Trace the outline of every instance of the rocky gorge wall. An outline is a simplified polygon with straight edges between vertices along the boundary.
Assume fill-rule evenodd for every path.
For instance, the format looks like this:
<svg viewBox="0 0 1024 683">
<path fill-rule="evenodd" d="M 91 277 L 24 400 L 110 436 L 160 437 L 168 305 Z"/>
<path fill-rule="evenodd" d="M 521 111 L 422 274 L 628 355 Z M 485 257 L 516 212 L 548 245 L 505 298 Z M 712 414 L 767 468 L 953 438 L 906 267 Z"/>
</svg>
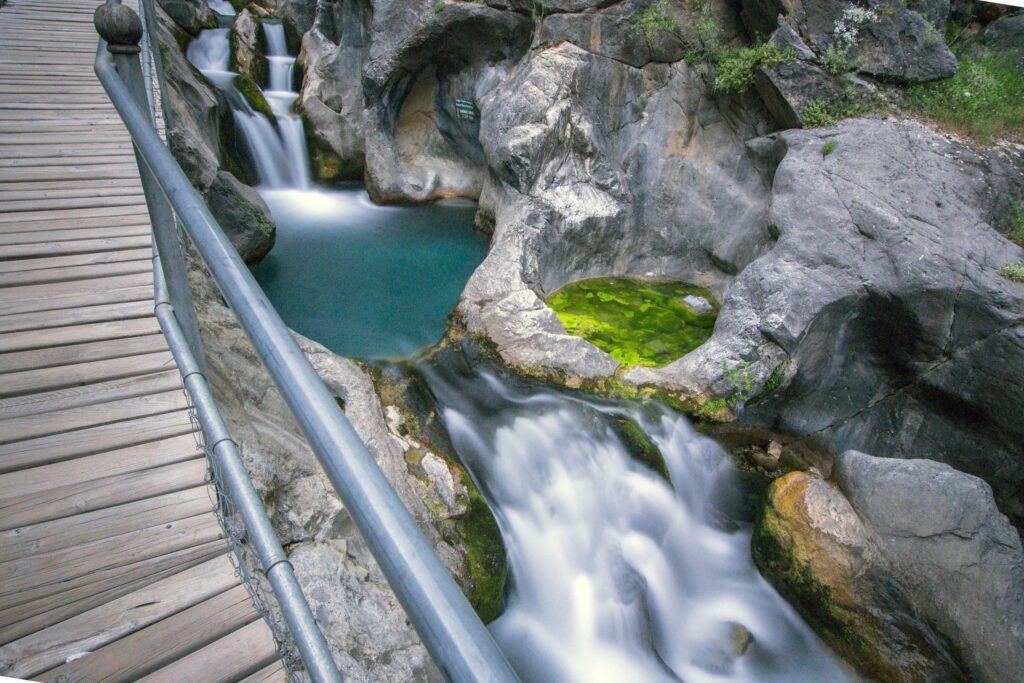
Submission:
<svg viewBox="0 0 1024 683">
<path fill-rule="evenodd" d="M 441 0 L 263 0 L 242 6 L 236 30 L 256 16 L 281 16 L 303 69 L 300 104 L 319 181 L 362 178 L 378 202 L 420 202 L 453 195 L 479 199 L 478 225 L 493 234 L 489 255 L 464 288 L 452 324 L 530 377 L 622 395 L 655 395 L 702 414 L 780 433 L 787 448 L 818 447 L 837 453 L 835 470 L 792 473 L 775 482 L 754 544 L 759 566 L 837 651 L 868 676 L 881 680 L 1001 680 L 1024 663 L 1024 565 L 1019 536 L 1024 517 L 1024 285 L 999 275 L 1001 267 L 1024 259 L 1023 248 L 1005 238 L 1015 202 L 1024 197 L 1024 155 L 1013 141 L 987 147 L 943 132 L 898 110 L 813 128 L 809 116 L 823 102 L 840 102 L 851 110 L 889 96 L 889 85 L 951 76 L 958 63 L 940 35 L 951 9 L 948 3 L 806 2 L 683 3 L 641 0 Z M 396 605 L 308 454 L 291 461 L 304 447 L 265 380 L 250 374 L 254 359 L 222 315 L 204 318 L 231 421 L 245 436 L 243 449 L 296 552 L 323 623 L 344 634 L 331 643 L 357 675 L 407 681 L 435 675 L 409 628 L 382 616 Z M 543 299 L 569 281 L 611 275 L 684 280 L 709 288 L 722 303 L 714 334 L 705 344 L 664 368 L 625 368 L 596 346 L 569 334 Z M 441 516 L 426 514 L 441 494 L 400 460 L 413 446 L 389 443 L 376 400 L 355 400 L 372 389 L 357 367 L 309 343 L 306 348 L 371 440 L 371 448 L 453 568 L 460 564 L 458 540 L 438 540 Z M 176 152 L 213 207 L 233 165 L 214 100 L 185 62 L 173 76 L 189 122 L 175 133 Z M 725 91 L 715 77 L 725 66 L 702 56 L 727 44 L 745 44 L 767 39 L 782 57 L 754 64 L 747 87 Z M 258 36 L 235 46 L 239 69 L 259 81 Z M 217 218 L 243 226 L 253 213 L 231 198 Z M 895 509 L 902 494 L 942 523 Z M 354 632 L 334 617 L 351 610 L 368 629 Z M 231 400 L 226 389 L 249 385 L 259 389 Z M 378 627 L 390 634 L 379 646 L 367 641 Z M 942 583 L 949 576 L 967 577 L 954 592 Z M 850 66 L 838 75 L 831 66 L 839 54 Z M 999 20 L 1012 37 L 1019 22 Z M 978 612 L 971 602 L 999 607 Z"/>
</svg>

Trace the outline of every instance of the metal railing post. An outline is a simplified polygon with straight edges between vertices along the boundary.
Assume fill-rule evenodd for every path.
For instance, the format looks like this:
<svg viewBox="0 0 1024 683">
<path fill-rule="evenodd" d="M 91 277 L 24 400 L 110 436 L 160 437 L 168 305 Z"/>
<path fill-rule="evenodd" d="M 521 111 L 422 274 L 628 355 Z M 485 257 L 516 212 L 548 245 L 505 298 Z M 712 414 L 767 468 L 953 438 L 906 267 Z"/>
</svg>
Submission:
<svg viewBox="0 0 1024 683">
<path fill-rule="evenodd" d="M 166 277 L 169 298 L 194 356 L 205 370 L 205 361 L 188 277 L 186 264 L 175 217 L 171 205 L 135 145 L 135 154 L 153 231 L 154 239 L 160 251 Z M 121 7 L 120 0 L 106 0 L 106 5 L 101 5 L 96 12 L 97 28 L 103 21 L 108 52 L 112 55 L 115 68 L 127 87 L 136 104 L 145 111 L 149 111 L 149 103 L 139 55 L 141 51 L 139 44 L 143 35 L 143 26 L 137 14 L 128 7 L 123 11 L 112 9 Z"/>
</svg>

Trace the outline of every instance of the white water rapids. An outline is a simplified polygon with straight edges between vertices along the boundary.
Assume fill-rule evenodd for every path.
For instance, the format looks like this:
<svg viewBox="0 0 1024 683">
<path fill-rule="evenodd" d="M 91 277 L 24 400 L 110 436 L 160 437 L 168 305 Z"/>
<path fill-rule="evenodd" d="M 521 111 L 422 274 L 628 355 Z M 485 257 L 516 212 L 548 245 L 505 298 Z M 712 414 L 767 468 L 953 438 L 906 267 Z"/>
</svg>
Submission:
<svg viewBox="0 0 1024 683">
<path fill-rule="evenodd" d="M 585 400 L 541 388 L 515 389 L 487 371 L 470 376 L 427 371 L 454 445 L 479 482 L 498 521 L 508 553 L 511 586 L 505 612 L 490 627 L 524 681 L 575 682 L 737 681 L 754 683 L 847 681 L 852 679 L 803 622 L 757 572 L 750 555 L 751 525 L 738 524 L 728 531 L 713 523 L 716 498 L 736 484 L 727 454 L 711 440 L 696 433 L 684 417 L 656 405 L 646 406 Z M 632 458 L 611 426 L 611 415 L 634 420 L 661 450 L 671 476 L 671 484 Z"/>
<path fill-rule="evenodd" d="M 282 24 L 274 22 L 263 22 L 262 26 L 269 50 L 268 58 L 270 87 L 262 92 L 276 119 L 276 128 L 262 113 L 255 111 L 234 85 L 238 74 L 230 71 L 230 28 L 205 29 L 189 44 L 186 55 L 189 61 L 224 94 L 232 109 L 233 119 L 245 146 L 245 151 L 258 177 L 261 189 L 308 189 L 311 185 L 308 154 L 302 119 L 292 110 L 299 94 L 292 90 L 292 73 L 296 59 L 288 54 Z M 215 3 L 210 2 L 210 7 L 216 10 Z"/>
</svg>

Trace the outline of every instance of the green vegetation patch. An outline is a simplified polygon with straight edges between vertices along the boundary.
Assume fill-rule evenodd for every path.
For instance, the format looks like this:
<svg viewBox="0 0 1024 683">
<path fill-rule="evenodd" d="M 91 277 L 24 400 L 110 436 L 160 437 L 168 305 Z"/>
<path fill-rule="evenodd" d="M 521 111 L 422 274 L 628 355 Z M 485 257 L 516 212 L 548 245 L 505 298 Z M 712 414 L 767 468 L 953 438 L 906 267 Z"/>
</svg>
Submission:
<svg viewBox="0 0 1024 683">
<path fill-rule="evenodd" d="M 914 106 L 930 119 L 987 143 L 996 139 L 1024 136 L 1024 67 L 1019 56 L 1007 51 L 974 56 L 962 53 L 957 55 L 960 63 L 958 72 L 950 78 L 912 86 L 906 91 Z"/>
<path fill-rule="evenodd" d="M 744 46 L 729 48 L 719 53 L 715 74 L 715 90 L 721 92 L 743 92 L 755 83 L 755 69 L 759 67 L 770 68 L 794 56 L 790 53 L 781 50 L 773 43 L 763 43 L 755 46 Z"/>
<path fill-rule="evenodd" d="M 583 338 L 608 353 L 624 366 L 658 367 L 668 364 L 701 345 L 711 336 L 718 311 L 710 292 L 690 284 L 672 281 L 639 280 L 627 278 L 598 278 L 569 284 L 552 294 L 547 301 L 569 333 Z M 702 312 L 683 302 L 686 296 L 702 297 L 712 305 L 712 311 Z"/>
<path fill-rule="evenodd" d="M 468 492 L 468 499 L 461 501 L 467 505 L 467 511 L 456 520 L 456 530 L 466 552 L 469 573 L 473 585 L 468 598 L 483 623 L 488 623 L 498 617 L 504 609 L 504 594 L 508 568 L 505 550 L 499 527 L 490 510 L 467 473 L 463 470 L 462 481 Z"/>
<path fill-rule="evenodd" d="M 1024 282 L 1024 263 L 1015 263 L 1003 266 L 999 272 L 1002 276 L 1012 281 L 1019 282 Z"/>
</svg>

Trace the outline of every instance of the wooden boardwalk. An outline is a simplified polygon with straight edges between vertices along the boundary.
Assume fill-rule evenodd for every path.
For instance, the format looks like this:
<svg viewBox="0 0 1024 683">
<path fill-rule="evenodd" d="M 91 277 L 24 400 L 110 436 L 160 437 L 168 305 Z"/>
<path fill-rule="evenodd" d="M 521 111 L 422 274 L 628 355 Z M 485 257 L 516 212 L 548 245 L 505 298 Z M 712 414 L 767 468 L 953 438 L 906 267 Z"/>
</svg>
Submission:
<svg viewBox="0 0 1024 683">
<path fill-rule="evenodd" d="M 100 0 L 9 0 L 0 7 L 0 675 L 36 680 L 83 681 L 147 680 L 180 681 L 285 680 L 271 634 L 236 576 L 213 507 L 205 460 L 196 440 L 180 378 L 153 314 L 150 227 L 129 137 L 92 72 L 96 41 L 91 15 Z"/>
</svg>

